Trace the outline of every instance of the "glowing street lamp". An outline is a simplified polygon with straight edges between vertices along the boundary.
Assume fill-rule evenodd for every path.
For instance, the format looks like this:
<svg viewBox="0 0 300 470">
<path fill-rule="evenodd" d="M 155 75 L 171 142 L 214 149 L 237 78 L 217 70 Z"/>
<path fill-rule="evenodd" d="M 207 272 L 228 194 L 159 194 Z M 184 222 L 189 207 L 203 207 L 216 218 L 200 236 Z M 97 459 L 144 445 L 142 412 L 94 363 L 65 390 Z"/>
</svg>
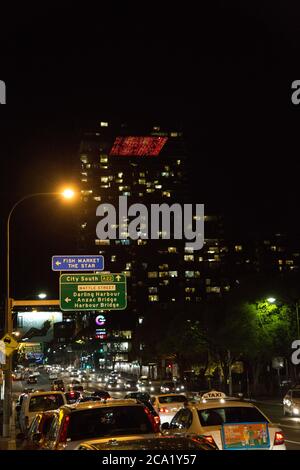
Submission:
<svg viewBox="0 0 300 470">
<path fill-rule="evenodd" d="M 75 191 L 71 188 L 67 188 L 63 190 L 61 194 L 62 194 L 62 196 L 66 199 L 73 199 L 75 196 Z"/>
<path fill-rule="evenodd" d="M 47 294 L 43 292 L 42 292 L 37 295 L 39 299 L 43 300 L 47 298 Z"/>
<path fill-rule="evenodd" d="M 270 304 L 271 302 L 271 304 L 276 302 L 276 298 L 272 297 L 268 297 L 267 300 Z"/>
</svg>

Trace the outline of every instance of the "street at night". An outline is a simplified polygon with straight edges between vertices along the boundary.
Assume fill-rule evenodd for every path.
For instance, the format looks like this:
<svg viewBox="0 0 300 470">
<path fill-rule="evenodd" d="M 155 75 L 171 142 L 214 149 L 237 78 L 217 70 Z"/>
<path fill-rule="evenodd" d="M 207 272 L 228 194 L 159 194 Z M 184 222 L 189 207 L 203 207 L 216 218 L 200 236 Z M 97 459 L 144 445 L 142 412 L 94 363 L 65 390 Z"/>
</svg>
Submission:
<svg viewBox="0 0 300 470">
<path fill-rule="evenodd" d="M 192 6 L 138 5 L 126 1 L 119 5 L 78 6 L 70 2 L 5 7 L 0 33 L 0 199 L 0 460 L 23 454 L 30 464 L 50 450 L 56 460 L 65 451 L 67 465 L 83 449 L 103 464 L 124 464 L 134 467 L 153 457 L 152 464 L 205 464 L 218 459 L 218 467 L 246 455 L 279 463 L 300 450 L 300 242 L 298 144 L 300 111 L 299 6 L 234 1 Z"/>
</svg>

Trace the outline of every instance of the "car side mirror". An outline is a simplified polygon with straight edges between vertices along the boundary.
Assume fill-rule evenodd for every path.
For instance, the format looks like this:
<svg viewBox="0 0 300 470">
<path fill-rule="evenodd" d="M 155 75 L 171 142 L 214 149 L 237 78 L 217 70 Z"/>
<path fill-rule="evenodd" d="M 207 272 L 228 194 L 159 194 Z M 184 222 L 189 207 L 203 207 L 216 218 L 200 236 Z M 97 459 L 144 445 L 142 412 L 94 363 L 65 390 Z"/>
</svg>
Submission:
<svg viewBox="0 0 300 470">
<path fill-rule="evenodd" d="M 170 424 L 168 422 L 164 422 L 161 426 L 161 430 L 166 430 L 170 429 Z"/>
<path fill-rule="evenodd" d="M 40 432 L 38 432 L 34 434 L 33 433 L 32 440 L 34 443 L 38 443 L 41 439 L 42 435 Z"/>
</svg>

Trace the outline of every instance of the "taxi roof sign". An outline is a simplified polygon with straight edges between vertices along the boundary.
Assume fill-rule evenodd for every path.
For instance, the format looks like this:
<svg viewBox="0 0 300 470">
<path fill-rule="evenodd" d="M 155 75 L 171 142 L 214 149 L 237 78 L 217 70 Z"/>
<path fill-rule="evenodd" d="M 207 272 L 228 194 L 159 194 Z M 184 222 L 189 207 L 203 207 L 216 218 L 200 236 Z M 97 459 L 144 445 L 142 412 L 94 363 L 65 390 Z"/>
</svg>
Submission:
<svg viewBox="0 0 300 470">
<path fill-rule="evenodd" d="M 204 400 L 223 399 L 227 398 L 225 393 L 213 390 L 212 391 L 205 393 L 201 396 L 201 399 Z"/>
</svg>

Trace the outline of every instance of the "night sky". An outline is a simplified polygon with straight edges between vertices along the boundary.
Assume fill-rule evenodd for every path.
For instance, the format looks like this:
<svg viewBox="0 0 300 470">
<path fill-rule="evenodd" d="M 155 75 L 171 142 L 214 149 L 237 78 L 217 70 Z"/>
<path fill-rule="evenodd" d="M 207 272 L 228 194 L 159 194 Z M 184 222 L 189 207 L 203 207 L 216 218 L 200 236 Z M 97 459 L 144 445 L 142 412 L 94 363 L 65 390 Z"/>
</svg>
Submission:
<svg viewBox="0 0 300 470">
<path fill-rule="evenodd" d="M 164 7 L 154 2 L 145 3 L 142 8 L 131 2 L 112 2 L 112 8 L 95 7 L 89 2 L 76 6 L 64 1 L 64 7 L 42 3 L 6 7 L 5 20 L 1 11 L 0 52 L 0 78 L 7 84 L 7 105 L 0 108 L 1 204 L 1 246 L 4 246 L 4 219 L 12 203 L 27 192 L 50 190 L 59 182 L 74 179 L 78 162 L 77 153 L 81 130 L 102 119 L 136 119 L 183 127 L 190 152 L 190 163 L 193 168 L 191 190 L 195 202 L 205 202 L 207 210 L 225 213 L 232 235 L 238 237 L 251 232 L 286 231 L 297 235 L 299 231 L 299 171 L 298 167 L 300 108 L 291 104 L 291 82 L 300 78 L 300 8 L 296 1 L 276 5 L 270 2 L 220 2 L 196 10 L 169 2 Z M 51 282 L 53 296 L 57 295 L 55 275 L 50 272 L 50 255 L 74 250 L 76 245 L 76 210 L 59 205 L 55 201 L 46 200 L 37 204 L 28 202 L 16 215 L 14 240 L 14 296 L 21 297 L 46 287 Z"/>
</svg>

